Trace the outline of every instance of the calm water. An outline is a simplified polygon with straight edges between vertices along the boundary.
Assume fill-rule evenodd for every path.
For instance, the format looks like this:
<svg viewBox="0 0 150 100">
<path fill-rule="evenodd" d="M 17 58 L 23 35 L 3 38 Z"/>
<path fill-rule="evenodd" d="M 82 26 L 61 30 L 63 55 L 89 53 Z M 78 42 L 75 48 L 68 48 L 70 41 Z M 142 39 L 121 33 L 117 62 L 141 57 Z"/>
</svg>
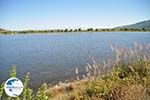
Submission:
<svg viewBox="0 0 150 100">
<path fill-rule="evenodd" d="M 138 42 L 144 44 L 150 43 L 150 33 L 147 32 L 143 33 L 134 32 L 130 33 L 117 32 L 115 33 L 109 32 L 111 33 L 80 33 L 48 34 L 44 34 L 16 35 L 0 35 L 0 83 L 8 78 L 8 73 L 11 68 L 11 67 L 14 63 L 17 67 L 17 77 L 23 79 L 24 75 L 28 72 L 30 72 L 31 80 L 31 85 L 34 87 L 38 86 L 41 82 L 43 82 L 54 83 L 65 79 L 69 79 L 74 78 L 74 71 L 75 67 L 82 67 L 91 62 L 91 57 L 93 57 L 97 58 L 97 60 L 101 61 L 102 59 L 106 59 L 111 53 L 111 51 L 109 45 L 110 42 L 118 46 L 126 46 L 130 47 L 133 46 L 133 42 Z"/>
</svg>

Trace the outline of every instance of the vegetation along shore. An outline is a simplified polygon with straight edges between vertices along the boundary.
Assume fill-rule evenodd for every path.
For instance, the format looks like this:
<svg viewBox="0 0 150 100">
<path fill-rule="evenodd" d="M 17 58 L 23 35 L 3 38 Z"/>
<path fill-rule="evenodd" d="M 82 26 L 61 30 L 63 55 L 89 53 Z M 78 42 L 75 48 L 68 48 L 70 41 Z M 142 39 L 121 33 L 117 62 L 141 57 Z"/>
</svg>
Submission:
<svg viewBox="0 0 150 100">
<path fill-rule="evenodd" d="M 146 20 L 148 21 L 144 21 L 140 22 L 130 25 L 121 26 L 112 28 L 90 28 L 84 29 L 80 28 L 74 29 L 68 29 L 70 28 L 66 29 L 68 28 L 64 29 L 56 29 L 40 30 L 28 30 L 16 31 L 8 30 L 0 28 L 0 34 L 24 34 L 39 33 L 54 33 L 58 32 L 56 33 L 69 32 L 146 32 L 148 31 L 149 33 L 150 29 L 150 20 Z"/>
<path fill-rule="evenodd" d="M 11 98 L 5 95 L 3 88 L 4 84 L 4 82 L 0 84 L 0 96 L 1 100 L 150 100 L 150 43 L 145 46 L 140 45 L 142 44 L 134 43 L 134 47 L 132 48 L 128 48 L 124 47 L 124 48 L 117 47 L 110 43 L 110 47 L 114 53 L 115 57 L 114 59 L 108 59 L 107 61 L 103 61 L 101 64 L 96 62 L 96 60 L 93 60 L 93 64 L 87 64 L 87 66 L 85 66 L 85 73 L 81 75 L 79 75 L 80 69 L 76 67 L 75 72 L 76 78 L 74 81 L 63 83 L 58 83 L 57 85 L 51 86 L 50 86 L 45 83 L 40 86 L 36 92 L 32 90 L 28 84 L 29 84 L 30 76 L 28 72 L 23 81 L 24 83 L 24 90 L 22 94 L 18 97 L 16 98 Z M 9 77 L 15 77 L 17 76 L 16 71 L 16 66 L 13 66 L 9 74 Z"/>
</svg>

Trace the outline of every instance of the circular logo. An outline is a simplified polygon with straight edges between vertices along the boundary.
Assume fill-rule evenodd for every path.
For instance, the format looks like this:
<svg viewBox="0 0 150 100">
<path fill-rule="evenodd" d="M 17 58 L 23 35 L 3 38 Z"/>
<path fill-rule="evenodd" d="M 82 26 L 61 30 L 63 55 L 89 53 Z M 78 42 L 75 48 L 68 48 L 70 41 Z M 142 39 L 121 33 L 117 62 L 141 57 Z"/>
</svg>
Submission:
<svg viewBox="0 0 150 100">
<path fill-rule="evenodd" d="M 12 78 L 8 79 L 5 83 L 4 88 L 6 94 L 11 97 L 16 97 L 20 95 L 23 91 L 23 85 L 22 81 L 17 78 Z"/>
</svg>

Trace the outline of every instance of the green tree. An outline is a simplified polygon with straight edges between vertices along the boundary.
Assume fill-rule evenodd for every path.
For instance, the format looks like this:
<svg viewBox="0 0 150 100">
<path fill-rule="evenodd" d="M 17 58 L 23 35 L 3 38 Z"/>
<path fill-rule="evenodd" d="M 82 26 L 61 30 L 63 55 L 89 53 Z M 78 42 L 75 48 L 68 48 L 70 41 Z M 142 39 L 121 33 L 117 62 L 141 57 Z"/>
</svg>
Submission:
<svg viewBox="0 0 150 100">
<path fill-rule="evenodd" d="M 68 29 L 65 29 L 64 32 L 68 32 Z"/>
<path fill-rule="evenodd" d="M 146 29 L 144 28 L 141 29 L 144 31 L 146 31 Z"/>
<path fill-rule="evenodd" d="M 99 29 L 95 29 L 96 33 L 98 30 Z"/>
<path fill-rule="evenodd" d="M 72 32 L 72 29 L 70 29 L 69 32 Z"/>
<path fill-rule="evenodd" d="M 124 31 L 128 31 L 128 28 L 124 28 Z"/>
<path fill-rule="evenodd" d="M 90 31 L 93 31 L 93 28 L 90 28 Z"/>
<path fill-rule="evenodd" d="M 79 28 L 78 30 L 80 33 L 81 29 L 81 28 Z"/>
<path fill-rule="evenodd" d="M 93 31 L 93 28 L 88 28 L 87 31 Z"/>
</svg>

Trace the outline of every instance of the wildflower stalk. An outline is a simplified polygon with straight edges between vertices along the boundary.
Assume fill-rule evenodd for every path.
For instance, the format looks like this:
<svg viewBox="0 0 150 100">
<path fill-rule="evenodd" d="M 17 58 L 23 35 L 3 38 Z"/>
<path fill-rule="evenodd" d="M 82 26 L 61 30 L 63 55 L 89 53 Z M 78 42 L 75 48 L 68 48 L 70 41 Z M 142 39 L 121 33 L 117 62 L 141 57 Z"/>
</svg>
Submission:
<svg viewBox="0 0 150 100">
<path fill-rule="evenodd" d="M 48 100 L 48 97 L 46 93 L 47 85 L 45 82 L 39 89 L 36 96 L 36 100 Z"/>
</svg>

